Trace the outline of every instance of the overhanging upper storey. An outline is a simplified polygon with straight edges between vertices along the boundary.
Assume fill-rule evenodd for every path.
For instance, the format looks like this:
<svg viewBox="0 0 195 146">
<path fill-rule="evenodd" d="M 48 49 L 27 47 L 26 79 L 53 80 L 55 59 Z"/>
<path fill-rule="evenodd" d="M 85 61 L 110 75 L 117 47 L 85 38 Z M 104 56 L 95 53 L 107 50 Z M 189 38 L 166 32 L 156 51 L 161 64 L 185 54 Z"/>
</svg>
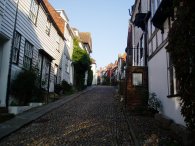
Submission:
<svg viewBox="0 0 195 146">
<path fill-rule="evenodd" d="M 153 25 L 157 28 L 161 29 L 163 33 L 164 30 L 163 25 L 165 21 L 168 17 L 170 17 L 174 18 L 174 11 L 173 4 L 173 0 L 162 0 L 152 19 L 151 22 L 152 20 Z"/>
<path fill-rule="evenodd" d="M 150 11 L 146 13 L 137 13 L 135 16 L 134 25 L 141 28 L 144 32 L 145 30 L 145 26 L 147 25 L 145 25 L 150 17 L 151 13 Z"/>
</svg>

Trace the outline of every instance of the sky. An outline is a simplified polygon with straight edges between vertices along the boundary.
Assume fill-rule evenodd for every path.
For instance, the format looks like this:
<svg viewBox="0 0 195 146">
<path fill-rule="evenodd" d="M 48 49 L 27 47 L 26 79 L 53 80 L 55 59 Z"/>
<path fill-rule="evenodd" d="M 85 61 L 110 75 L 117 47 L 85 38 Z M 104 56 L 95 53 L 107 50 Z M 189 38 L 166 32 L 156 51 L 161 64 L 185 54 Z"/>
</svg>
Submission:
<svg viewBox="0 0 195 146">
<path fill-rule="evenodd" d="M 118 58 L 118 53 L 124 53 L 127 45 L 128 22 L 130 18 L 128 9 L 134 4 L 134 0 L 49 0 L 49 1 L 55 9 L 63 9 L 66 13 L 69 19 L 69 23 L 71 27 L 75 27 L 81 32 L 90 32 L 92 37 L 92 52 L 91 57 L 96 60 L 97 68 L 104 67 L 110 63 L 114 63 Z"/>
</svg>

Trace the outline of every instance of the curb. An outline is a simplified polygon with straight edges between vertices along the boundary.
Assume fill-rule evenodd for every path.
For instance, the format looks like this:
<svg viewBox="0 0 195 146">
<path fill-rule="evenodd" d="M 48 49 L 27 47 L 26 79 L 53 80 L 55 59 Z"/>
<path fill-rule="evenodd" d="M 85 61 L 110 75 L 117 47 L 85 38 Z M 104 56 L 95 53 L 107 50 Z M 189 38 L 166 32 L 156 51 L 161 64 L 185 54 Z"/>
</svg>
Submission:
<svg viewBox="0 0 195 146">
<path fill-rule="evenodd" d="M 135 145 L 136 146 L 140 146 L 140 145 L 137 138 L 136 137 L 136 136 L 131 126 L 132 125 L 129 118 L 128 117 L 128 116 L 123 108 L 122 107 L 123 113 L 127 122 L 130 133 L 131 136 Z"/>
<path fill-rule="evenodd" d="M 37 119 L 51 111 L 62 106 L 67 103 L 73 100 L 77 97 L 88 92 L 89 91 L 95 88 L 95 85 L 84 90 L 79 92 L 72 95 L 70 95 L 56 101 L 43 106 L 34 108 L 31 112 L 31 110 L 17 115 L 12 119 L 11 119 L 0 124 L 0 140 L 1 140 L 7 136 L 20 129 L 26 125 Z"/>
</svg>

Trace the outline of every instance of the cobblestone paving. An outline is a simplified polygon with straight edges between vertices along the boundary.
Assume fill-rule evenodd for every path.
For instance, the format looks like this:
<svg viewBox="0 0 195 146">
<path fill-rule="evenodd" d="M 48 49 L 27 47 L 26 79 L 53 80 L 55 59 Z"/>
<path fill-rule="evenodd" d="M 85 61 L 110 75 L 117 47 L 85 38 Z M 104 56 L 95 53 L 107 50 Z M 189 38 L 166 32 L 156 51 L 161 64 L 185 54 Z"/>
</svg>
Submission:
<svg viewBox="0 0 195 146">
<path fill-rule="evenodd" d="M 47 114 L 28 125 L 23 128 L 0 141 L 1 146 L 17 145 L 21 146 L 26 145 L 30 146 L 39 145 L 54 145 L 58 146 L 63 145 L 78 146 L 76 145 L 83 146 L 89 145 L 98 146 L 116 146 L 120 145 L 127 146 L 134 146 L 128 130 L 128 126 L 121 109 L 116 99 L 114 99 L 114 87 L 99 86 L 86 93 L 81 95 L 75 99 L 70 102 L 51 112 Z"/>
</svg>

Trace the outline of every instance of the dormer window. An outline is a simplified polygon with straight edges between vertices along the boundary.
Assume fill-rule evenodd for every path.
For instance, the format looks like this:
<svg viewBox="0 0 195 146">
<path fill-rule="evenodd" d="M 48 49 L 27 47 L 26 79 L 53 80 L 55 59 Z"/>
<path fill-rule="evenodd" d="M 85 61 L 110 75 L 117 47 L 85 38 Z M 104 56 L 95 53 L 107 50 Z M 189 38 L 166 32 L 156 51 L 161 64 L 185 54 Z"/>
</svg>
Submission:
<svg viewBox="0 0 195 146">
<path fill-rule="evenodd" d="M 36 1 L 34 0 L 32 0 L 31 3 L 30 11 L 29 16 L 29 17 L 32 21 L 35 25 L 36 23 L 36 22 L 38 14 L 38 5 Z"/>
<path fill-rule="evenodd" d="M 56 49 L 59 53 L 60 51 L 60 37 L 58 33 L 56 36 Z"/>
<path fill-rule="evenodd" d="M 51 20 L 50 22 L 49 18 L 47 18 L 46 29 L 46 34 L 49 35 L 50 35 L 51 25 Z"/>
</svg>

